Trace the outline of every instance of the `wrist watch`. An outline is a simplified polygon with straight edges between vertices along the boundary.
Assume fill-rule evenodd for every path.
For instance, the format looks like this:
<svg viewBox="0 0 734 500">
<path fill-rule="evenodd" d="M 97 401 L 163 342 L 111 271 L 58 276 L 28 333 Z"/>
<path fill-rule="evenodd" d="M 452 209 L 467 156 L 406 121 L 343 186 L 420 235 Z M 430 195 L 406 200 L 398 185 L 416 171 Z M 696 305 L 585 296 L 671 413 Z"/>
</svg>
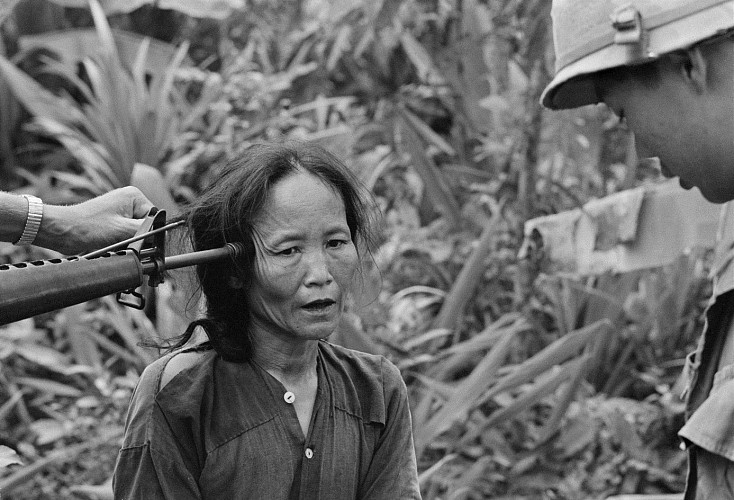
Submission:
<svg viewBox="0 0 734 500">
<path fill-rule="evenodd" d="M 28 201 L 28 211 L 25 226 L 22 234 L 15 245 L 31 245 L 34 241 L 38 232 L 43 216 L 43 203 L 41 199 L 35 196 L 24 194 L 23 197 Z"/>
</svg>

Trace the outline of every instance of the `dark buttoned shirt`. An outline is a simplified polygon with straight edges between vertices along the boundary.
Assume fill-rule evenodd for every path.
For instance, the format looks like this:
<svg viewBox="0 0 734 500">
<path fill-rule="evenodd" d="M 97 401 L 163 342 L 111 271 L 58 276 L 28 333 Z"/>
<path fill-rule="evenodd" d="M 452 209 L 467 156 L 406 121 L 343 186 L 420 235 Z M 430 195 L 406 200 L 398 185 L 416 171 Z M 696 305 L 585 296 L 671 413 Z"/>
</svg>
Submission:
<svg viewBox="0 0 734 500">
<path fill-rule="evenodd" d="M 169 355 L 151 364 L 143 373 L 131 401 L 123 445 L 118 457 L 113 484 L 115 498 L 122 499 L 310 499 L 336 500 L 357 499 L 420 499 L 406 387 L 397 368 L 383 357 L 353 351 L 320 341 L 317 359 L 318 388 L 308 435 L 304 436 L 292 403 L 294 396 L 278 380 L 254 363 L 226 362 L 212 350 L 202 353 L 197 361 L 177 374 L 163 388 L 159 388 L 163 371 L 173 355 Z"/>
</svg>

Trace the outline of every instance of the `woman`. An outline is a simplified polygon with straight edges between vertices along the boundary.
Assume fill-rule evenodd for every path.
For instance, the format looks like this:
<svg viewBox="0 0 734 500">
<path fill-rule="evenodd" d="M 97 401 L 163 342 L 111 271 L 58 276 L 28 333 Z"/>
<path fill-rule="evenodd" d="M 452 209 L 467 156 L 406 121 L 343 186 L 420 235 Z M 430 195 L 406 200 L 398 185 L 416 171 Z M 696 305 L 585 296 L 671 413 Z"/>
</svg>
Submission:
<svg viewBox="0 0 734 500">
<path fill-rule="evenodd" d="M 243 158 L 229 165 L 188 214 L 188 225 L 195 250 L 220 247 L 229 242 L 243 242 L 247 252 L 239 261 L 200 265 L 196 272 L 207 303 L 207 318 L 192 323 L 177 346 L 187 343 L 197 325 L 203 327 L 210 340 L 203 348 L 182 348 L 150 365 L 143 373 L 130 405 L 123 445 L 118 458 L 113 483 L 116 498 L 315 499 L 389 499 L 420 498 L 406 389 L 397 368 L 384 358 L 339 347 L 324 341 L 338 326 L 345 298 L 358 273 L 360 248 L 369 248 L 371 239 L 370 203 L 347 168 L 333 156 L 315 145 L 259 145 L 249 149 Z"/>
</svg>

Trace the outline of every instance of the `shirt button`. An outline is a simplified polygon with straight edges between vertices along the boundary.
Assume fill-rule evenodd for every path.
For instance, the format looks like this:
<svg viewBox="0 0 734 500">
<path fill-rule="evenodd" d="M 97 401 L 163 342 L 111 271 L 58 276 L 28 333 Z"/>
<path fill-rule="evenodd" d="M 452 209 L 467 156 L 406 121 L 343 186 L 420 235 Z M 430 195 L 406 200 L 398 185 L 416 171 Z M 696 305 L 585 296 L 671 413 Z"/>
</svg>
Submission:
<svg viewBox="0 0 734 500">
<path fill-rule="evenodd" d="M 289 391 L 284 394 L 284 399 L 286 403 L 291 404 L 295 401 L 295 394 Z"/>
<path fill-rule="evenodd" d="M 311 448 L 307 448 L 305 451 L 305 455 L 307 459 L 311 459 L 313 456 L 313 451 Z"/>
</svg>

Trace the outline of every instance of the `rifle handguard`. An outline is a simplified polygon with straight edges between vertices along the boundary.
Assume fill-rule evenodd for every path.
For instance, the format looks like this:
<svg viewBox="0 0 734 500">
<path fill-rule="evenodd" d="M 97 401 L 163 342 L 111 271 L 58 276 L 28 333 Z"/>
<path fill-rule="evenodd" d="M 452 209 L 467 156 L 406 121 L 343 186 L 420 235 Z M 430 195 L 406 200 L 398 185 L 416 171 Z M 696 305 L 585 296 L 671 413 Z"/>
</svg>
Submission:
<svg viewBox="0 0 734 500">
<path fill-rule="evenodd" d="M 78 257 L 43 260 L 4 265 L 0 265 L 0 325 L 76 304 L 99 297 L 138 287 L 143 281 L 143 265 L 134 250 L 119 250 L 94 259 L 83 259 Z"/>
<path fill-rule="evenodd" d="M 130 249 L 112 251 L 91 259 L 73 257 L 0 265 L 0 325 L 23 319 L 111 294 L 132 291 L 143 283 L 144 276 L 156 277 L 153 286 L 161 282 L 163 271 L 228 259 L 237 259 L 245 248 L 239 243 L 228 243 L 224 247 L 162 258 L 159 254 L 146 257 L 144 250 L 140 256 L 137 251 Z"/>
</svg>

